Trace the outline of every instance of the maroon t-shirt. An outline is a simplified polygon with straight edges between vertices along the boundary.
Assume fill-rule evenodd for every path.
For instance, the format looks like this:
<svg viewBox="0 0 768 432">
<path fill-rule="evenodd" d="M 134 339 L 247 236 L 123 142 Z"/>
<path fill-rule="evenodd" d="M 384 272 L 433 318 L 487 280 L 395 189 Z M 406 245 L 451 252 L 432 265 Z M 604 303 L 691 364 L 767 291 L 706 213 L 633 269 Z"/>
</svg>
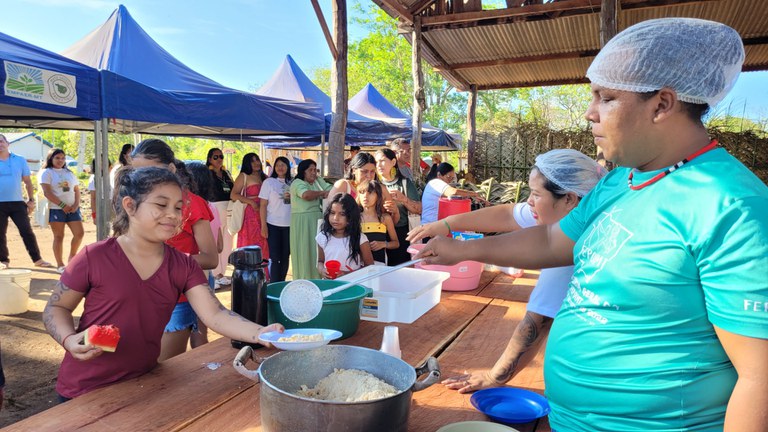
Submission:
<svg viewBox="0 0 768 432">
<path fill-rule="evenodd" d="M 94 324 L 101 325 L 113 324 L 119 328 L 121 337 L 115 353 L 105 352 L 97 358 L 86 361 L 75 360 L 68 351 L 60 367 L 56 389 L 61 396 L 73 398 L 100 387 L 142 375 L 156 366 L 162 334 L 180 295 L 196 285 L 207 285 L 207 278 L 197 263 L 189 256 L 165 245 L 163 262 L 156 272 L 146 280 L 141 279 L 115 238 L 111 238 L 87 246 L 70 262 L 61 277 L 61 282 L 71 289 L 85 294 L 84 311 L 76 331 L 80 332 Z"/>
</svg>

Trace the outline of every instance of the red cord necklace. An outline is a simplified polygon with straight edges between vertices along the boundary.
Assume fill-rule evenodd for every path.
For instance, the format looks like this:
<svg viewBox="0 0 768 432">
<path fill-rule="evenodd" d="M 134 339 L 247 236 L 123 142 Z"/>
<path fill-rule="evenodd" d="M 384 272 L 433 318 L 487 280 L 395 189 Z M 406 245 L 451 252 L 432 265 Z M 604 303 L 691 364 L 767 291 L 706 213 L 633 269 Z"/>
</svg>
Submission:
<svg viewBox="0 0 768 432">
<path fill-rule="evenodd" d="M 668 168 L 668 169 L 658 174 L 639 185 L 634 186 L 632 181 L 634 172 L 634 170 L 631 170 L 628 177 L 628 185 L 631 190 L 640 190 L 658 181 L 697 157 L 717 147 L 718 141 L 713 139 L 708 145 L 702 148 Z"/>
</svg>

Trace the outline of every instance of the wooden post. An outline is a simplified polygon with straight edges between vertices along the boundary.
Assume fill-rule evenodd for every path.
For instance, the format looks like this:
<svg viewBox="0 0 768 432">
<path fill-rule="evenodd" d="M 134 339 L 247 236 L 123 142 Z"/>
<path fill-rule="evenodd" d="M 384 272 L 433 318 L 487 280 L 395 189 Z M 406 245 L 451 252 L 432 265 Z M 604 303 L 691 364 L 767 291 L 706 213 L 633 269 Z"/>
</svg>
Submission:
<svg viewBox="0 0 768 432">
<path fill-rule="evenodd" d="M 338 57 L 332 64 L 331 74 L 333 78 L 331 85 L 331 92 L 334 96 L 332 100 L 332 110 L 333 116 L 329 133 L 328 175 L 335 178 L 342 178 L 344 165 L 343 161 L 348 105 L 347 64 L 347 19 L 346 0 L 332 0 L 333 14 L 333 27 L 336 50 Z"/>
<path fill-rule="evenodd" d="M 619 0 L 602 0 L 600 15 L 600 42 L 602 47 L 613 37 L 618 33 L 618 17 L 620 9 L 620 5 Z M 603 151 L 601 147 L 597 145 L 595 158 L 599 160 L 604 159 L 603 155 Z M 605 163 L 607 168 L 613 165 L 607 161 Z"/>
<path fill-rule="evenodd" d="M 609 40 L 617 34 L 618 30 L 618 14 L 620 9 L 619 0 L 602 0 L 600 15 L 600 37 L 601 47 L 605 45 Z"/>
<path fill-rule="evenodd" d="M 426 109 L 426 102 L 423 84 L 423 72 L 421 66 L 421 47 L 422 43 L 421 30 L 421 15 L 414 16 L 414 23 L 412 37 L 412 75 L 414 84 L 413 101 L 412 132 L 413 131 L 411 142 L 411 168 L 413 173 L 414 179 L 422 177 L 420 169 L 423 113 Z"/>
<path fill-rule="evenodd" d="M 476 130 L 476 118 L 477 96 L 477 85 L 471 85 L 468 99 L 467 114 L 467 158 L 468 162 L 467 173 L 473 173 L 476 161 L 475 160 L 476 138 L 477 131 Z"/>
</svg>

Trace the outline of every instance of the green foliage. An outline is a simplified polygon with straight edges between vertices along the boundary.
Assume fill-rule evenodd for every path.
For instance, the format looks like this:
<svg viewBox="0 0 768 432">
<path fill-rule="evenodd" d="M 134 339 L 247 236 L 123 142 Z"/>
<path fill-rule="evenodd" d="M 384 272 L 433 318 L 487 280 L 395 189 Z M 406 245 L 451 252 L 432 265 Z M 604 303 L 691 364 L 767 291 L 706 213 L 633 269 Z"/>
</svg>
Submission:
<svg viewBox="0 0 768 432">
<path fill-rule="evenodd" d="M 413 82 L 411 74 L 411 45 L 398 33 L 397 22 L 377 6 L 358 2 L 353 7 L 352 22 L 369 32 L 363 39 L 350 42 L 348 56 L 348 75 L 349 95 L 353 95 L 370 82 L 391 102 L 405 112 L 411 114 L 413 103 Z M 583 116 L 591 97 L 589 87 L 584 85 L 569 85 L 549 87 L 482 91 L 478 93 L 477 130 L 501 131 L 522 121 L 543 125 L 556 129 L 574 130 L 586 128 L 588 124 Z M 425 121 L 439 128 L 461 133 L 466 133 L 467 93 L 458 92 L 425 62 L 423 66 L 425 94 L 427 101 Z M 312 79 L 323 91 L 330 93 L 331 72 L 329 67 L 313 69 L 310 74 Z M 484 8 L 492 9 L 505 6 L 503 1 L 484 3 Z"/>
<path fill-rule="evenodd" d="M 397 22 L 375 5 L 356 3 L 353 7 L 355 12 L 350 20 L 367 30 L 369 34 L 361 40 L 350 42 L 348 54 L 348 84 L 350 97 L 358 92 L 369 83 L 373 84 L 389 101 L 406 113 L 411 114 L 413 105 L 413 88 L 411 54 L 411 46 L 397 31 Z M 460 132 L 464 128 L 466 113 L 466 94 L 456 92 L 441 76 L 432 70 L 431 66 L 424 62 L 422 66 L 424 73 L 424 84 L 428 108 L 425 114 L 425 121 L 437 127 Z M 310 73 L 312 81 L 330 95 L 331 72 L 330 67 L 313 69 Z"/>
</svg>

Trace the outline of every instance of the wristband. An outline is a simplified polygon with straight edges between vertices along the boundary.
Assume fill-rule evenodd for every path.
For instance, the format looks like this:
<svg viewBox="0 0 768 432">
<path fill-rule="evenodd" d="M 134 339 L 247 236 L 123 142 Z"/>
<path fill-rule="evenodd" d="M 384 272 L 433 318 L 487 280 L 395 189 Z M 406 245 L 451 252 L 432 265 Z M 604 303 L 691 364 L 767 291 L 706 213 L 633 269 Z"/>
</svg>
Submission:
<svg viewBox="0 0 768 432">
<path fill-rule="evenodd" d="M 66 205 L 63 201 L 59 201 L 61 202 L 57 205 L 62 209 L 66 207 Z"/>
<path fill-rule="evenodd" d="M 63 339 L 62 344 L 61 344 L 63 348 L 64 348 L 66 352 L 67 350 L 65 346 L 66 340 L 70 337 L 75 335 L 78 333 L 71 333 Z"/>
<path fill-rule="evenodd" d="M 442 219 L 443 223 L 444 223 L 448 230 L 448 235 L 450 238 L 452 232 L 451 228 L 447 222 L 446 219 Z"/>
</svg>

